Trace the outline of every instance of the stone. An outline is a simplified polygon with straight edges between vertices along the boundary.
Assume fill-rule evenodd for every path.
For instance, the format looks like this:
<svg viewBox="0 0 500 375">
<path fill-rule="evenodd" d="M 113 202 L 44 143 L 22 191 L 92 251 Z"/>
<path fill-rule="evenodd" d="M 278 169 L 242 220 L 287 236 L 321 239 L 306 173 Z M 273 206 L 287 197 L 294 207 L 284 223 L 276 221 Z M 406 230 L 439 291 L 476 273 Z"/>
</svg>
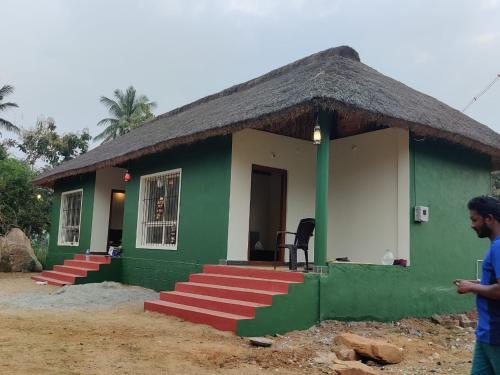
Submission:
<svg viewBox="0 0 500 375">
<path fill-rule="evenodd" d="M 331 369 L 338 375 L 380 375 L 381 372 L 362 363 L 357 361 L 343 361 L 336 359 L 331 367 Z"/>
<path fill-rule="evenodd" d="M 476 321 L 472 320 L 465 314 L 461 314 L 458 318 L 460 326 L 464 328 L 475 328 L 477 324 Z"/>
<path fill-rule="evenodd" d="M 336 355 L 338 359 L 345 361 L 355 361 L 359 360 L 359 357 L 355 351 L 351 348 L 343 346 L 341 346 L 334 348 L 334 350 L 333 350 Z"/>
<path fill-rule="evenodd" d="M 335 343 L 346 346 L 352 349 L 361 356 L 370 358 L 380 363 L 387 363 L 394 364 L 402 362 L 402 351 L 396 346 L 387 342 L 364 337 L 358 335 L 347 333 L 343 333 L 335 336 Z"/>
<path fill-rule="evenodd" d="M 268 347 L 272 346 L 273 342 L 272 340 L 262 337 L 253 337 L 249 338 L 249 340 L 252 345 L 262 347 Z"/>
<path fill-rule="evenodd" d="M 42 271 L 42 266 L 36 257 L 32 248 L 30 240 L 26 236 L 19 228 L 14 228 L 4 237 L 0 237 L 0 272 L 38 272 Z"/>
</svg>

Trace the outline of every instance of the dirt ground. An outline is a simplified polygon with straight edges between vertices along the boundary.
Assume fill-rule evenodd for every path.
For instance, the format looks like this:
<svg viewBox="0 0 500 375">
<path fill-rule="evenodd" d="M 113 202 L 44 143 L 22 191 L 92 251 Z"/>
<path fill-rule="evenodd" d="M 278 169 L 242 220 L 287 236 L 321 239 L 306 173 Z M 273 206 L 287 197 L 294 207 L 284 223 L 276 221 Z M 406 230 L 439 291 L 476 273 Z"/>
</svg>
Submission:
<svg viewBox="0 0 500 375">
<path fill-rule="evenodd" d="M 390 324 L 368 322 L 356 323 L 328 321 L 305 331 L 299 331 L 273 337 L 274 345 L 270 348 L 256 348 L 249 345 L 247 340 L 209 327 L 185 322 L 173 317 L 143 311 L 141 301 L 102 310 L 31 310 L 17 308 L 7 304 L 0 305 L 0 374 L 258 374 L 324 374 L 332 373 L 328 366 L 314 360 L 323 353 L 331 351 L 334 336 L 341 332 L 350 332 L 386 340 L 404 349 L 404 360 L 400 364 L 383 366 L 371 364 L 385 374 L 420 374 L 439 373 L 460 375 L 469 373 L 474 334 L 472 329 L 448 328 L 435 324 L 426 319 L 408 319 Z M 0 274 L 0 293 L 12 295 L 29 292 L 47 293 L 57 287 L 35 285 L 29 278 L 29 274 Z"/>
</svg>

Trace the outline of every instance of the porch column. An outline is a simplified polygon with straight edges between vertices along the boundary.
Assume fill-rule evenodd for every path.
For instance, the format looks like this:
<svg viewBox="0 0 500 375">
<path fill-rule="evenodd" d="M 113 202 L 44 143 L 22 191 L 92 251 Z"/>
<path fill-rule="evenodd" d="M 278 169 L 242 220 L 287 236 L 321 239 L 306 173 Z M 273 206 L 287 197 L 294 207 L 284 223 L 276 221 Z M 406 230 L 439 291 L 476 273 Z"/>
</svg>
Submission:
<svg viewBox="0 0 500 375">
<path fill-rule="evenodd" d="M 314 246 L 314 264 L 317 266 L 322 266 L 326 264 L 328 233 L 328 201 L 329 179 L 330 143 L 330 135 L 332 131 L 334 120 L 333 114 L 320 110 L 318 120 L 321 131 L 321 142 L 317 147 L 316 183 L 315 225 Z"/>
</svg>

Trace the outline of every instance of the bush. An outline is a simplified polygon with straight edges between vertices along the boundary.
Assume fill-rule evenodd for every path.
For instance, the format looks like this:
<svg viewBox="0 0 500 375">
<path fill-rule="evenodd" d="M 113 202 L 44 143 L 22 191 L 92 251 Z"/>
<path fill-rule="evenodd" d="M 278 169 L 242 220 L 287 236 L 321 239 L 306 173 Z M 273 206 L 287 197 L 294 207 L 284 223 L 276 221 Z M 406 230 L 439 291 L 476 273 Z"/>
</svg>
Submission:
<svg viewBox="0 0 500 375">
<path fill-rule="evenodd" d="M 32 245 L 34 252 L 35 255 L 39 261 L 42 265 L 43 269 L 46 269 L 48 252 L 48 245 L 46 241 L 42 241 L 38 242 L 33 242 Z"/>
</svg>

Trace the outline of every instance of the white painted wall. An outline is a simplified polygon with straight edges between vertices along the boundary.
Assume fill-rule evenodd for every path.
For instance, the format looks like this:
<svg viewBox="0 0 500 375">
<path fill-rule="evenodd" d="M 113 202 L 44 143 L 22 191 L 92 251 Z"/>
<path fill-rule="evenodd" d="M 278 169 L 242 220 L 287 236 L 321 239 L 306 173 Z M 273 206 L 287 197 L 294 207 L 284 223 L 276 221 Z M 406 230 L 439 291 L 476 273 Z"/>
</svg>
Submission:
<svg viewBox="0 0 500 375">
<path fill-rule="evenodd" d="M 92 224 L 91 241 L 91 252 L 105 252 L 107 247 L 107 241 L 109 220 L 111 192 L 113 189 L 120 190 L 125 190 L 125 184 L 123 180 L 123 176 L 126 170 L 119 168 L 106 168 L 97 170 L 95 186 Z"/>
<path fill-rule="evenodd" d="M 312 142 L 277 135 L 270 133 L 249 129 L 233 134 L 232 151 L 231 182 L 228 239 L 228 260 L 247 260 L 247 254 L 249 223 L 252 164 L 288 170 L 287 208 L 286 215 L 286 226 L 288 230 L 295 231 L 300 219 L 307 217 L 314 217 L 315 195 L 315 180 L 316 150 Z M 313 259 L 313 239 L 311 239 L 310 259 Z M 303 261 L 303 255 L 299 254 L 299 261 Z M 287 240 L 292 241 L 293 237 L 288 235 Z"/>
<path fill-rule="evenodd" d="M 409 259 L 409 221 L 410 213 L 409 190 L 409 136 L 407 131 L 400 129 L 386 129 L 332 141 L 330 168 L 329 213 L 328 260 L 346 256 L 352 261 L 357 262 L 380 264 L 385 249 L 390 249 L 397 258 Z"/>
</svg>

